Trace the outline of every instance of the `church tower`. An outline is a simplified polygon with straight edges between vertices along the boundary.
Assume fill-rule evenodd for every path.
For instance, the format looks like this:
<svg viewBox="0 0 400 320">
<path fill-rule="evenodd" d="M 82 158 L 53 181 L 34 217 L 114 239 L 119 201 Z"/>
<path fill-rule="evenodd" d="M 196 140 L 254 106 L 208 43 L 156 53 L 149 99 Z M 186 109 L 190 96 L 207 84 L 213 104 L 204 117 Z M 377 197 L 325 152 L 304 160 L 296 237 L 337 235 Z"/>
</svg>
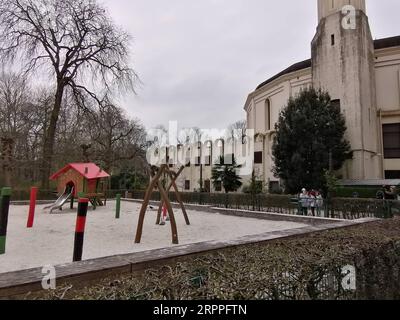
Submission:
<svg viewBox="0 0 400 320">
<path fill-rule="evenodd" d="M 366 12 L 365 0 L 318 0 L 318 16 L 319 22 L 316 34 L 312 42 L 312 64 L 313 86 L 328 91 L 335 103 L 339 104 L 346 119 L 347 129 L 347 138 L 350 142 L 353 153 L 353 160 L 349 160 L 345 165 L 343 171 L 343 179 L 382 179 L 381 157 L 378 139 L 374 59 L 374 45 Z"/>
</svg>

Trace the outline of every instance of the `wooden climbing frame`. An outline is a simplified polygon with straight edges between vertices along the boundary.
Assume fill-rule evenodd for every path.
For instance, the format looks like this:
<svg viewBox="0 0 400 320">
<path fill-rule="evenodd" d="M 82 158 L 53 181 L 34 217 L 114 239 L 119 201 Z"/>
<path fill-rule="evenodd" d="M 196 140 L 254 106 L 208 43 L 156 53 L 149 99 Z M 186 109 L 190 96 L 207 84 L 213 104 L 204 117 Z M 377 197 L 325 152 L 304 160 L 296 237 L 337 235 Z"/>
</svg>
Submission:
<svg viewBox="0 0 400 320">
<path fill-rule="evenodd" d="M 167 165 L 162 165 L 160 168 L 152 167 L 151 172 L 151 176 L 152 178 L 145 195 L 143 203 L 140 212 L 135 241 L 138 245 L 141 241 L 145 216 L 151 197 L 153 190 L 157 186 L 161 196 L 161 200 L 158 211 L 157 220 L 157 224 L 159 224 L 161 218 L 161 214 L 162 208 L 165 204 L 169 215 L 171 225 L 172 237 L 172 244 L 179 244 L 176 222 L 174 214 L 170 200 L 168 195 L 171 188 L 174 188 L 175 194 L 178 201 L 180 205 L 187 225 L 191 225 L 185 208 L 176 185 L 176 180 L 182 172 L 184 168 L 183 166 L 177 173 L 170 170 Z M 160 180 L 164 173 L 168 175 L 171 181 L 168 186 L 167 191 L 163 186 Z"/>
</svg>

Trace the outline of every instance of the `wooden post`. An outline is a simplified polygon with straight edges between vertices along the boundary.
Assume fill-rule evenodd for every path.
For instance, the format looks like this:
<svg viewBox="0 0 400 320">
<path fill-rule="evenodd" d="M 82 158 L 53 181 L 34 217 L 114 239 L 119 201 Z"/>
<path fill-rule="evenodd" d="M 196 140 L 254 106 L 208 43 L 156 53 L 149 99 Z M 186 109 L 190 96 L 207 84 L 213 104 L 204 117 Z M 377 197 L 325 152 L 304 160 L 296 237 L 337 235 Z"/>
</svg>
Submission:
<svg viewBox="0 0 400 320">
<path fill-rule="evenodd" d="M 6 249 L 6 240 L 8 221 L 10 199 L 12 191 L 11 188 L 3 188 L 1 192 L 0 213 L 0 255 L 5 253 Z"/>
<path fill-rule="evenodd" d="M 167 193 L 169 193 L 172 187 L 174 188 L 177 199 L 180 205 L 187 225 L 191 225 L 184 205 L 182 200 L 181 199 L 180 194 L 175 182 L 184 169 L 186 167 L 182 166 L 178 172 L 174 175 L 174 173 L 168 168 L 167 167 L 167 171 L 170 177 L 171 181 L 167 189 Z M 162 200 L 159 205 L 156 223 L 157 225 L 160 223 L 161 219 L 162 207 L 163 209 L 164 204 L 163 200 Z"/>
<path fill-rule="evenodd" d="M 107 194 L 109 186 L 109 179 L 111 178 L 107 178 L 106 183 L 103 185 L 105 186 L 104 189 L 104 195 L 105 197 L 104 202 L 104 206 L 108 205 L 107 204 L 107 196 L 108 196 Z"/>
<path fill-rule="evenodd" d="M 74 207 L 74 195 L 72 195 L 70 203 L 70 209 L 72 210 Z"/>
<path fill-rule="evenodd" d="M 27 224 L 27 228 L 31 228 L 33 227 L 35 211 L 37 197 L 38 189 L 37 187 L 33 187 L 31 188 L 30 199 L 30 204 L 28 217 Z"/>
<path fill-rule="evenodd" d="M 190 225 L 190 222 L 184 205 L 180 195 L 179 191 L 175 182 L 178 176 L 177 174 L 174 178 L 171 171 L 167 168 L 169 174 L 171 178 L 171 182 L 173 187 L 174 188 L 177 200 L 179 203 L 181 207 L 183 215 L 184 215 L 185 221 L 187 225 Z"/>
<path fill-rule="evenodd" d="M 172 207 L 167 194 L 160 181 L 158 181 L 157 184 L 162 198 L 167 208 L 170 220 L 172 235 L 172 243 L 175 244 L 179 244 L 178 237 L 176 222 L 172 208 Z"/>
<path fill-rule="evenodd" d="M 145 215 L 148 206 L 153 190 L 162 174 L 164 170 L 164 166 L 161 166 L 158 171 L 156 175 L 152 178 L 148 188 L 146 192 L 140 212 L 136 235 L 135 239 L 135 243 L 139 244 L 141 241 L 142 234 Z"/>
<path fill-rule="evenodd" d="M 153 169 L 150 174 L 151 180 L 148 188 L 146 192 L 139 216 L 138 226 L 136 234 L 135 243 L 140 243 L 143 229 L 143 225 L 146 211 L 153 191 L 156 185 L 158 187 L 161 197 L 161 201 L 160 205 L 162 210 L 163 205 L 165 205 L 167 209 L 169 216 L 171 225 L 172 239 L 172 244 L 179 244 L 177 228 L 175 217 L 169 197 L 168 192 L 164 188 L 160 180 L 161 176 L 166 173 L 170 176 L 172 181 L 169 186 L 168 191 L 172 186 L 177 193 L 177 197 L 181 204 L 185 217 L 187 224 L 190 224 L 185 210 L 182 202 L 179 196 L 179 193 L 176 186 L 175 181 L 177 179 L 178 175 L 173 176 L 172 172 L 169 170 L 168 165 L 162 165 L 155 174 Z M 184 167 L 182 167 L 179 172 L 180 173 L 183 171 Z M 158 219 L 162 218 L 160 216 Z"/>
<path fill-rule="evenodd" d="M 121 198 L 121 194 L 117 194 L 116 197 L 116 219 L 119 219 L 120 217 L 120 208 Z"/>
<path fill-rule="evenodd" d="M 159 225 L 161 220 L 161 218 L 162 208 L 164 207 L 164 203 L 162 199 L 161 199 L 158 210 L 157 216 L 156 225 Z M 185 168 L 183 165 L 175 176 L 175 179 L 179 176 L 184 169 Z M 167 193 L 169 193 L 172 187 L 172 181 L 168 184 Z M 172 176 L 171 179 L 174 179 Z M 170 172 L 169 168 L 168 171 Z"/>
</svg>

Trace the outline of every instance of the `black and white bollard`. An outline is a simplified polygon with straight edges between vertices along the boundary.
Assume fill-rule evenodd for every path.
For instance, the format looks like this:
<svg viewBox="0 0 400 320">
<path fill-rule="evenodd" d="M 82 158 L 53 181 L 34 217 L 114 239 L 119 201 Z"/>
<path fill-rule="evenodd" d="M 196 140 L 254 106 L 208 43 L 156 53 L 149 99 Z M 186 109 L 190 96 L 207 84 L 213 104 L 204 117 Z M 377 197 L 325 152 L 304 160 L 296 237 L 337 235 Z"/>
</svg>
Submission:
<svg viewBox="0 0 400 320">
<path fill-rule="evenodd" d="M 84 234 L 86 222 L 86 220 L 88 208 L 89 199 L 88 199 L 83 198 L 79 199 L 77 216 L 75 234 L 74 248 L 73 257 L 73 262 L 81 261 L 83 252 Z"/>
<path fill-rule="evenodd" d="M 6 240 L 8 221 L 10 199 L 12 191 L 11 188 L 3 188 L 1 191 L 0 213 L 0 255 L 5 254 L 6 248 Z"/>
</svg>

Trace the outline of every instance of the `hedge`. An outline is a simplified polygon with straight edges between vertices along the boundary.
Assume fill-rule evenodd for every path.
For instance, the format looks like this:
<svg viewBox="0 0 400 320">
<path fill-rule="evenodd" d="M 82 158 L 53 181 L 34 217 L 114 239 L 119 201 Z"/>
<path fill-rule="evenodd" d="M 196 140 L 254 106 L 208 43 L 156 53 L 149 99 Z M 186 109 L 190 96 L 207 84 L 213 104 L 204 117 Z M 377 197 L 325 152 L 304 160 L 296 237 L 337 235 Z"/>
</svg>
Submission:
<svg viewBox="0 0 400 320">
<path fill-rule="evenodd" d="M 335 195 L 336 197 L 343 198 L 353 198 L 353 197 L 356 192 L 359 198 L 363 198 L 376 199 L 377 192 L 382 190 L 382 187 L 378 188 L 378 187 L 365 188 L 359 187 L 341 187 L 336 190 Z"/>
</svg>

